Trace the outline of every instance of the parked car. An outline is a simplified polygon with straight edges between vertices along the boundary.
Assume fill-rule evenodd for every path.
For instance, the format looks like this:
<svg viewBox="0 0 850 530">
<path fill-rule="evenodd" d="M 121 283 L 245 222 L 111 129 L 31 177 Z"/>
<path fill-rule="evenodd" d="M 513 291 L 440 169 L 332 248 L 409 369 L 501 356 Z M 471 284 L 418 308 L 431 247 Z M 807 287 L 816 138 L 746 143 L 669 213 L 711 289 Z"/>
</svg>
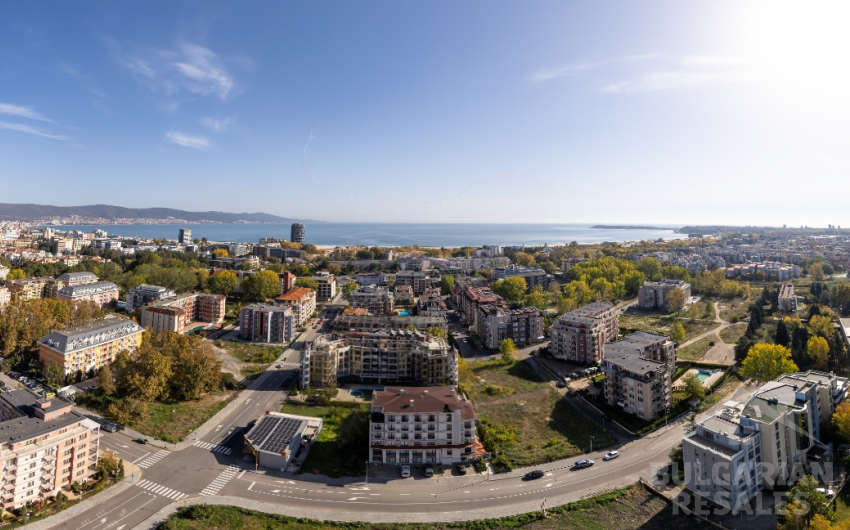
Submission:
<svg viewBox="0 0 850 530">
<path fill-rule="evenodd" d="M 532 471 L 527 473 L 523 476 L 523 480 L 532 480 L 539 479 L 545 476 L 545 473 L 541 470 L 534 470 Z"/>
<path fill-rule="evenodd" d="M 603 457 L 603 461 L 607 461 L 612 460 L 619 457 L 620 455 L 618 451 L 610 451 Z"/>
<path fill-rule="evenodd" d="M 424 471 L 425 477 L 431 478 L 434 474 L 434 470 L 432 466 L 426 466 Z"/>
<path fill-rule="evenodd" d="M 113 433 L 118 431 L 119 430 L 119 426 L 115 424 L 111 423 L 108 423 L 103 425 L 103 430 Z"/>
<path fill-rule="evenodd" d="M 401 466 L 401 477 L 403 478 L 407 478 L 411 476 L 410 466 L 408 465 L 405 465 Z"/>
<path fill-rule="evenodd" d="M 835 496 L 835 492 L 832 490 L 827 488 L 821 487 L 817 488 L 815 490 L 824 495 L 829 499 L 830 499 Z"/>
<path fill-rule="evenodd" d="M 577 469 L 581 469 L 590 467 L 594 465 L 594 461 L 590 459 L 584 459 L 576 462 L 574 466 Z"/>
<path fill-rule="evenodd" d="M 459 475 L 466 475 L 467 473 L 467 468 L 465 464 L 457 464 L 456 466 L 456 470 Z"/>
<path fill-rule="evenodd" d="M 556 383 L 556 387 L 559 388 L 565 388 L 567 385 L 567 383 L 563 381 L 559 381 Z"/>
<path fill-rule="evenodd" d="M 148 439 L 140 437 L 133 440 L 134 442 L 145 445 L 149 443 Z"/>
</svg>

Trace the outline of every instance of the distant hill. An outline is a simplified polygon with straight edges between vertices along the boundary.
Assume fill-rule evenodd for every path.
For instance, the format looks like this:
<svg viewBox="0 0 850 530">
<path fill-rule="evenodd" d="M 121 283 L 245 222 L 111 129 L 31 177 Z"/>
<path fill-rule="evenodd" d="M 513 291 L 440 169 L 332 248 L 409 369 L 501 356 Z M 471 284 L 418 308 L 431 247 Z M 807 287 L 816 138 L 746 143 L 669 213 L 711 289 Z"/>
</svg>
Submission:
<svg viewBox="0 0 850 530">
<path fill-rule="evenodd" d="M 211 221 L 225 223 L 247 222 L 252 223 L 283 223 L 308 220 L 287 218 L 265 213 L 231 213 L 211 211 L 205 212 L 191 212 L 182 210 L 166 208 L 130 208 L 108 205 L 94 205 L 65 207 L 45 205 L 0 203 L 0 220 L 32 221 L 37 219 L 66 218 L 73 216 L 88 218 L 99 218 L 108 220 L 125 219 L 161 219 L 174 218 L 189 221 Z"/>
</svg>

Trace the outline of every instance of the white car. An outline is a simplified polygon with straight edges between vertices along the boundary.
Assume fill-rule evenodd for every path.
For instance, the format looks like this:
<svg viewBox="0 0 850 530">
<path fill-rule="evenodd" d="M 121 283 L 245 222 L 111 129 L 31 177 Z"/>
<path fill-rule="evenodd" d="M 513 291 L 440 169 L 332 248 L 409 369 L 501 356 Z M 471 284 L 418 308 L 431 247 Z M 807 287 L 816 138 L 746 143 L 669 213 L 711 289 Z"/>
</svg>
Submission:
<svg viewBox="0 0 850 530">
<path fill-rule="evenodd" d="M 411 475 L 410 466 L 408 465 L 405 465 L 401 466 L 401 477 L 404 478 L 409 478 Z"/>
<path fill-rule="evenodd" d="M 620 455 L 618 451 L 609 451 L 603 458 L 604 461 L 607 461 L 612 460 L 619 457 Z"/>
<path fill-rule="evenodd" d="M 835 492 L 832 490 L 827 488 L 821 487 L 817 488 L 815 490 L 824 495 L 828 498 L 831 498 L 835 496 Z"/>
</svg>

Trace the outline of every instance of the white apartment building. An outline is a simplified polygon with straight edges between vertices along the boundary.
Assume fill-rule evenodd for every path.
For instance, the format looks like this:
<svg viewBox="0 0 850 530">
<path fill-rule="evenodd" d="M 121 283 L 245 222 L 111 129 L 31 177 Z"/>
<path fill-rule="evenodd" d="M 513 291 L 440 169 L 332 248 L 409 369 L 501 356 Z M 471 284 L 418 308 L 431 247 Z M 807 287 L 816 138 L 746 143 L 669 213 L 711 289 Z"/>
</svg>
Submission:
<svg viewBox="0 0 850 530">
<path fill-rule="evenodd" d="M 316 296 L 318 301 L 330 301 L 336 296 L 337 290 L 337 283 L 335 277 L 327 271 L 319 271 L 312 277 L 317 283 L 317 287 Z"/>
<path fill-rule="evenodd" d="M 449 386 L 432 387 L 389 387 L 384 390 L 374 392 L 370 412 L 370 462 L 378 464 L 431 464 L 450 465 L 473 460 L 485 453 L 476 436 L 476 417 L 472 403 Z"/>
<path fill-rule="evenodd" d="M 393 293 L 386 287 L 376 285 L 360 286 L 350 293 L 350 302 L 352 307 L 365 309 L 374 315 L 385 315 L 394 310 L 395 297 Z"/>
<path fill-rule="evenodd" d="M 691 286 L 682 280 L 674 279 L 662 279 L 658 281 L 647 281 L 639 288 L 638 295 L 638 306 L 645 309 L 654 309 L 658 308 L 669 309 L 669 303 L 666 298 L 667 294 L 674 289 L 678 288 L 685 292 L 686 300 L 691 297 Z"/>
<path fill-rule="evenodd" d="M 0 308 L 7 304 L 11 302 L 11 292 L 7 287 L 0 286 Z"/>
<path fill-rule="evenodd" d="M 798 306 L 793 284 L 789 283 L 782 286 L 778 297 L 778 308 L 780 311 L 795 312 L 797 311 Z"/>
<path fill-rule="evenodd" d="M 56 298 L 72 303 L 76 303 L 84 301 L 93 301 L 101 307 L 103 307 L 119 299 L 119 287 L 112 282 L 103 281 L 93 283 L 78 285 L 69 285 L 58 290 L 56 294 Z"/>
<path fill-rule="evenodd" d="M 126 295 L 126 305 L 125 307 L 128 312 L 133 311 L 155 301 L 176 296 L 176 292 L 165 287 L 146 284 L 142 284 L 129 290 Z"/>
<path fill-rule="evenodd" d="M 3 265 L 0 265 L 0 280 L 5 280 L 10 271 L 10 268 Z"/>
<path fill-rule="evenodd" d="M 435 278 L 425 271 L 409 270 L 401 270 L 396 273 L 396 287 L 401 286 L 410 286 L 416 296 L 420 295 L 430 288 L 435 281 L 439 281 L 439 277 Z"/>
<path fill-rule="evenodd" d="M 305 287 L 297 287 L 275 298 L 275 305 L 291 307 L 295 325 L 297 326 L 307 321 L 312 315 L 316 308 L 316 293 L 310 289 Z"/>
<path fill-rule="evenodd" d="M 721 411 L 696 425 L 696 429 L 684 438 L 683 443 L 686 488 L 691 492 L 736 513 L 760 491 L 791 485 L 804 474 L 812 473 L 812 466 L 822 463 L 827 470 L 832 463 L 831 446 L 820 442 L 821 426 L 828 421 L 836 406 L 847 394 L 848 380 L 830 373 L 811 371 L 784 375 L 759 387 L 745 403 L 726 402 Z"/>
</svg>

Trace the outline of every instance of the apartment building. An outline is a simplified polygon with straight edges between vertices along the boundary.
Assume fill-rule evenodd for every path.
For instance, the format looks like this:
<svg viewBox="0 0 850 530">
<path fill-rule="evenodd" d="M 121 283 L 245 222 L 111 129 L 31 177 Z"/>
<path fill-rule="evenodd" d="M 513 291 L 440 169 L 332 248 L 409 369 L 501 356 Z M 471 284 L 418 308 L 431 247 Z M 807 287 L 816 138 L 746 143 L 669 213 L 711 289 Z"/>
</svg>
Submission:
<svg viewBox="0 0 850 530">
<path fill-rule="evenodd" d="M 141 313 L 141 323 L 144 328 L 154 333 L 162 331 L 168 331 L 182 333 L 194 326 L 220 325 L 224 321 L 226 297 L 222 295 L 199 293 L 188 293 L 157 300 L 142 308 Z"/>
<path fill-rule="evenodd" d="M 427 315 L 445 318 L 447 314 L 447 307 L 442 297 L 441 289 L 433 288 L 427 290 L 419 297 L 418 304 L 419 315 Z"/>
<path fill-rule="evenodd" d="M 726 402 L 720 412 L 696 425 L 696 429 L 685 437 L 683 443 L 686 488 L 696 495 L 737 512 L 760 491 L 790 485 L 803 474 L 811 473 L 814 465 L 832 461 L 831 446 L 820 441 L 822 427 L 846 395 L 848 380 L 830 373 L 811 371 L 784 375 L 757 388 L 745 403 Z"/>
<path fill-rule="evenodd" d="M 27 278 L 7 281 L 7 286 L 11 293 L 12 301 L 18 301 L 29 300 L 47 297 L 50 291 L 50 285 L 53 281 L 53 278 L 47 277 L 37 277 L 33 278 Z"/>
<path fill-rule="evenodd" d="M 429 385 L 457 384 L 458 378 L 457 352 L 445 339 L 434 337 L 424 332 L 405 330 L 390 330 L 374 332 L 352 332 L 343 337 L 334 335 L 321 336 L 307 346 L 302 354 L 302 384 L 317 388 L 335 386 L 338 379 L 353 382 L 371 382 L 379 384 L 402 383 Z M 337 370 L 334 378 L 332 368 Z"/>
<path fill-rule="evenodd" d="M 306 232 L 305 225 L 302 223 L 292 223 L 291 228 L 291 236 L 290 240 L 295 243 L 299 243 L 303 244 L 305 242 Z"/>
<path fill-rule="evenodd" d="M 54 364 L 58 364 L 66 375 L 77 372 L 90 373 L 113 361 L 118 353 L 123 350 L 134 351 L 141 343 L 144 329 L 131 320 L 113 314 L 101 320 L 90 324 L 68 328 L 54 332 L 39 340 L 39 357 L 45 369 Z"/>
<path fill-rule="evenodd" d="M 337 283 L 335 277 L 327 271 L 319 271 L 312 277 L 317 283 L 317 288 L 316 293 L 317 301 L 330 301 L 336 296 L 337 290 Z"/>
<path fill-rule="evenodd" d="M 279 281 L 279 293 L 283 294 L 287 292 L 293 288 L 296 280 L 296 275 L 290 272 L 284 271 L 286 272 L 278 273 Z"/>
<path fill-rule="evenodd" d="M 385 315 L 393 311 L 395 303 L 395 296 L 388 288 L 376 285 L 368 285 L 366 286 L 361 286 L 351 292 L 349 301 L 352 307 L 365 309 L 374 315 Z"/>
<path fill-rule="evenodd" d="M 360 286 L 367 286 L 371 285 L 382 286 L 387 286 L 387 275 L 383 272 L 378 272 L 358 273 L 355 278 L 356 283 Z"/>
<path fill-rule="evenodd" d="M 394 301 L 395 305 L 406 305 L 404 306 L 412 305 L 415 299 L 412 287 L 408 285 L 404 285 L 400 286 L 396 285 L 393 290 Z"/>
<path fill-rule="evenodd" d="M 474 257 L 432 258 L 430 260 L 433 267 L 444 271 L 449 270 L 456 270 L 463 274 L 473 273 L 479 270 L 486 269 L 494 269 L 506 267 L 510 265 L 510 259 L 502 256 L 484 257 L 486 256 Z"/>
<path fill-rule="evenodd" d="M 563 258 L 561 265 L 561 270 L 563 274 L 567 274 L 571 269 L 574 266 L 580 263 L 584 262 L 589 261 L 589 258 Z"/>
<path fill-rule="evenodd" d="M 420 295 L 432 286 L 435 281 L 439 281 L 439 277 L 435 277 L 425 271 L 417 270 L 401 270 L 396 273 L 396 286 L 410 286 L 416 296 Z"/>
<path fill-rule="evenodd" d="M 140 308 L 152 302 L 163 299 L 176 296 L 175 291 L 164 287 L 146 284 L 142 284 L 129 290 L 125 297 L 126 302 L 125 309 L 129 312 Z"/>
<path fill-rule="evenodd" d="M 474 460 L 485 453 L 476 436 L 476 416 L 471 402 L 449 385 L 425 388 L 403 387 L 390 387 L 373 393 L 370 409 L 370 438 L 369 461 L 376 464 L 438 464 L 447 466 Z"/>
<path fill-rule="evenodd" d="M 495 269 L 493 270 L 492 281 L 503 280 L 512 277 L 522 277 L 526 282 L 528 292 L 536 286 L 540 286 L 545 289 L 553 277 L 542 269 L 534 267 L 524 267 L 516 265 L 508 265 L 510 266 Z"/>
<path fill-rule="evenodd" d="M 544 320 L 542 314 L 537 308 L 527 307 L 515 310 L 511 310 L 504 305 L 494 304 L 485 304 L 478 307 L 477 326 L 477 333 L 481 339 L 485 348 L 498 349 L 504 339 L 511 339 L 519 347 L 541 342 L 544 338 Z"/>
<path fill-rule="evenodd" d="M 316 308 L 316 293 L 309 288 L 299 287 L 291 290 L 275 298 L 275 305 L 290 307 L 293 313 L 294 321 L 296 326 L 300 325 L 307 321 L 312 315 Z"/>
<path fill-rule="evenodd" d="M 0 286 L 0 308 L 9 303 L 10 303 L 12 299 L 11 292 L 7 287 Z"/>
<path fill-rule="evenodd" d="M 11 271 L 11 269 L 1 264 L 0 265 L 0 280 L 5 280 L 8 275 Z"/>
<path fill-rule="evenodd" d="M 92 284 L 98 282 L 99 278 L 94 274 L 90 272 L 74 272 L 70 273 L 66 273 L 59 276 L 48 285 L 45 296 L 50 297 L 57 297 L 58 291 L 65 287 Z"/>
<path fill-rule="evenodd" d="M 100 424 L 72 410 L 72 403 L 59 398 L 43 399 L 27 389 L 18 389 L 0 394 L 0 459 L 2 474 L 0 500 L 3 509 L 9 510 L 47 499 L 74 483 L 83 481 L 95 474 L 99 452 Z"/>
<path fill-rule="evenodd" d="M 488 287 L 472 287 L 464 289 L 460 294 L 458 307 L 462 310 L 463 316 L 463 323 L 467 325 L 471 329 L 478 329 L 478 308 L 485 305 L 506 305 L 504 299 L 500 296 L 496 294 Z"/>
<path fill-rule="evenodd" d="M 63 287 L 57 291 L 56 297 L 61 300 L 71 303 L 77 303 L 85 301 L 93 301 L 101 307 L 105 307 L 111 303 L 117 301 L 119 297 L 119 287 L 112 282 L 104 281 L 80 285 L 72 285 Z"/>
<path fill-rule="evenodd" d="M 431 315 L 405 316 L 374 315 L 368 314 L 348 314 L 344 312 L 333 320 L 334 329 L 339 333 L 356 332 L 370 332 L 384 330 L 403 330 L 412 327 L 418 331 L 424 332 L 431 328 L 438 328 L 448 332 L 448 323 L 445 318 Z"/>
<path fill-rule="evenodd" d="M 796 294 L 795 296 L 794 285 L 790 283 L 782 285 L 778 299 L 778 309 L 781 311 L 796 312 L 798 308 Z"/>
<path fill-rule="evenodd" d="M 598 301 L 562 315 L 553 323 L 550 329 L 550 351 L 554 358 L 589 364 L 595 364 L 602 358 L 603 348 L 605 343 L 616 338 L 619 332 L 619 313 L 609 301 Z"/>
<path fill-rule="evenodd" d="M 629 335 L 617 342 L 605 342 L 601 368 L 605 378 L 604 387 L 605 400 L 608 405 L 621 407 L 624 411 L 650 421 L 662 416 L 672 405 L 672 377 L 676 369 L 676 345 L 665 336 L 651 332 L 641 331 Z"/>
<path fill-rule="evenodd" d="M 456 277 L 452 287 L 451 299 L 454 305 L 460 307 L 460 298 L 464 290 L 476 287 L 485 287 L 489 286 L 489 282 L 485 279 L 480 277 Z"/>
<path fill-rule="evenodd" d="M 639 288 L 638 295 L 638 307 L 645 309 L 669 309 L 669 304 L 666 298 L 667 293 L 678 288 L 685 292 L 688 299 L 691 295 L 691 286 L 682 280 L 676 279 L 662 279 L 658 281 L 647 281 Z"/>
<path fill-rule="evenodd" d="M 240 309 L 240 330 L 239 337 L 253 342 L 276 343 L 283 343 L 292 340 L 295 323 L 292 308 L 284 306 L 279 306 L 257 303 Z"/>
<path fill-rule="evenodd" d="M 192 243 L 193 240 L 192 235 L 192 230 L 188 228 L 179 228 L 178 231 L 178 243 L 184 245 Z"/>
</svg>

